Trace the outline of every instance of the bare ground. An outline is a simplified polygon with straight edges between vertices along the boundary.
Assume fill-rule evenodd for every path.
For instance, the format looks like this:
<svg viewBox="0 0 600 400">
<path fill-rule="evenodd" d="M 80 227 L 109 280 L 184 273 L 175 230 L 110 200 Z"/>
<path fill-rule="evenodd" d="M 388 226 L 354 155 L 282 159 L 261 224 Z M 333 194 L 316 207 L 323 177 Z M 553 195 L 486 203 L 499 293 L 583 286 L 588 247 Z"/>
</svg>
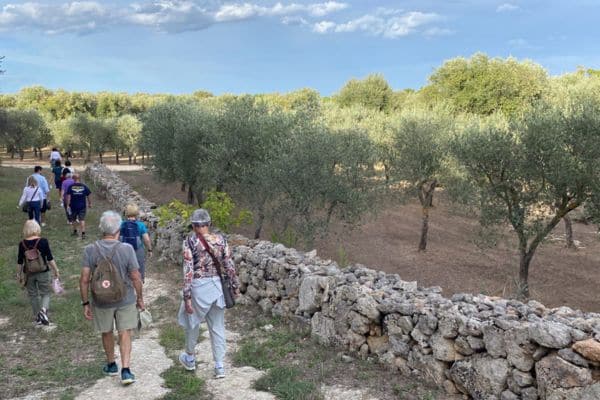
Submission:
<svg viewBox="0 0 600 400">
<path fill-rule="evenodd" d="M 422 253 L 417 251 L 420 225 L 420 210 L 416 202 L 389 206 L 363 225 L 353 230 L 348 230 L 341 224 L 334 224 L 328 237 L 317 242 L 316 247 L 321 257 L 362 264 L 391 273 L 398 273 L 404 280 L 417 280 L 421 286 L 441 286 L 446 296 L 460 292 L 482 293 L 509 297 L 513 294 L 518 266 L 518 259 L 513 236 L 509 229 L 505 229 L 505 238 L 492 247 L 481 249 L 476 246 L 480 233 L 476 218 L 456 215 L 447 205 L 436 200 L 436 207 L 431 211 L 428 250 Z M 532 262 L 530 272 L 531 297 L 553 307 L 565 305 L 587 311 L 600 311 L 600 298 L 596 295 L 600 282 L 600 240 L 595 226 L 574 222 L 574 235 L 581 247 L 577 250 L 567 249 L 562 241 L 547 241 L 540 246 Z M 122 177 L 144 196 L 158 204 L 169 202 L 174 198 L 185 201 L 185 193 L 180 191 L 180 184 L 157 182 L 148 171 L 121 172 Z M 559 238 L 563 233 L 563 226 L 559 225 L 552 235 Z M 249 226 L 237 232 L 251 236 L 252 230 Z M 263 237 L 269 238 L 268 226 Z"/>
</svg>

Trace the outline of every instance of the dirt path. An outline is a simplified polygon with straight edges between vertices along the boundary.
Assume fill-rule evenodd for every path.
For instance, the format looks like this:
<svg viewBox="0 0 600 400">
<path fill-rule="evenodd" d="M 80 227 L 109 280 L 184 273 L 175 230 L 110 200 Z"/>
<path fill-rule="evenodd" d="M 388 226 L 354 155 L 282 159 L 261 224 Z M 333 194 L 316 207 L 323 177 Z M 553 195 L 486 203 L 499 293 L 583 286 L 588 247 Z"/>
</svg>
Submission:
<svg viewBox="0 0 600 400">
<path fill-rule="evenodd" d="M 131 369 L 136 376 L 136 383 L 127 387 L 121 385 L 119 376 L 112 377 L 108 376 L 98 381 L 91 387 L 79 394 L 75 399 L 82 400 L 94 398 L 147 399 L 157 399 L 168 393 L 168 389 L 163 387 L 164 380 L 160 375 L 174 363 L 166 354 L 164 349 L 159 343 L 159 331 L 154 328 L 142 332 L 140 337 L 133 340 L 132 348 Z M 150 277 L 145 282 L 144 289 L 147 306 L 151 311 L 154 301 L 159 297 L 167 293 L 166 288 Z M 116 361 L 120 365 L 119 347 L 115 346 Z"/>
</svg>

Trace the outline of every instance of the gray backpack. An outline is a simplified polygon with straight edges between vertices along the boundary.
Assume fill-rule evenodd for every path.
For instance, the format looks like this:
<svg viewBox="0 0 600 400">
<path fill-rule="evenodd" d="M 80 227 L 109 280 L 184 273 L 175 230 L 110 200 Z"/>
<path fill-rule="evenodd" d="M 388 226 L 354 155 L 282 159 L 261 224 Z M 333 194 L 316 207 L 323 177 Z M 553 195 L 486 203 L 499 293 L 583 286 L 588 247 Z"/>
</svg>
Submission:
<svg viewBox="0 0 600 400">
<path fill-rule="evenodd" d="M 108 258 L 103 254 L 100 248 L 96 242 L 94 245 L 99 255 L 99 259 L 91 277 L 91 291 L 95 304 L 106 305 L 117 303 L 123 299 L 126 295 L 127 289 L 119 269 L 114 265 L 112 259 L 116 251 L 121 244 L 116 242 Z"/>
</svg>

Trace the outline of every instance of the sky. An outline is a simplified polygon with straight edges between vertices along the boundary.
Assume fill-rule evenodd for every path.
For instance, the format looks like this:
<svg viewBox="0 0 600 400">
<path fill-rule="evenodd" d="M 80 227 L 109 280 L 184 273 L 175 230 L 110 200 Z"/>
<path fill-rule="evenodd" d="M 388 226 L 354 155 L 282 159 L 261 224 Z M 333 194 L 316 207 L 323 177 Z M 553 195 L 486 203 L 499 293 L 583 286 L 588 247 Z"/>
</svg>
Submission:
<svg viewBox="0 0 600 400">
<path fill-rule="evenodd" d="M 528 59 L 543 65 L 552 76 L 572 71 L 579 67 L 600 68 L 600 0 L 334 0 L 247 0 L 235 1 L 207 0 L 129 0 L 85 1 L 46 0 L 22 2 L 0 0 L 0 54 L 5 56 L 0 77 L 0 93 L 13 93 L 26 86 L 42 85 L 52 89 L 165 93 L 179 94 L 205 90 L 215 94 L 285 92 L 306 88 L 316 89 L 323 95 L 335 94 L 349 79 L 364 77 L 372 73 L 382 73 L 394 89 L 419 88 L 426 84 L 428 76 L 446 60 L 456 57 L 469 57 L 479 51 L 494 57 L 514 57 L 520 60 Z"/>
</svg>

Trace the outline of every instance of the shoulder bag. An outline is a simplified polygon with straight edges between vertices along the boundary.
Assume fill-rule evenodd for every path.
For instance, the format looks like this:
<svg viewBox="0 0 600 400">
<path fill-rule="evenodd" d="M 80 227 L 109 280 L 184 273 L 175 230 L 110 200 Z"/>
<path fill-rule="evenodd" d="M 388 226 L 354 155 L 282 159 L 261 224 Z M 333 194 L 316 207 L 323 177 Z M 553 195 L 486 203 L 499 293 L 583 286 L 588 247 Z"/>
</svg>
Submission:
<svg viewBox="0 0 600 400">
<path fill-rule="evenodd" d="M 212 252 L 211 249 L 201 233 L 198 237 L 203 246 L 208 253 L 212 259 L 216 269 L 221 281 L 225 303 L 226 308 L 232 308 L 235 304 L 235 290 L 228 275 L 223 273 L 220 262 L 217 259 Z"/>
</svg>

